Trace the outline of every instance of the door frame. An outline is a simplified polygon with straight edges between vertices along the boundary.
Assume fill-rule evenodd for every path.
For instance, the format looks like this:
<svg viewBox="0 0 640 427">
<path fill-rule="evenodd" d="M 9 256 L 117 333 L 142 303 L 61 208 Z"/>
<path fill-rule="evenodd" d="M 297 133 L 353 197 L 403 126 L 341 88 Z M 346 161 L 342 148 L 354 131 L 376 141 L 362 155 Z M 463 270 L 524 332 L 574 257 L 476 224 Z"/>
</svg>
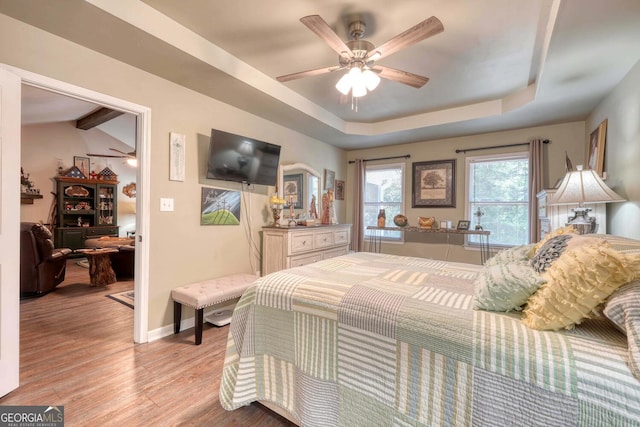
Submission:
<svg viewBox="0 0 640 427">
<path fill-rule="evenodd" d="M 4 64 L 0 64 L 1 67 L 20 77 L 21 83 L 82 100 L 98 104 L 116 110 L 136 115 L 136 153 L 138 164 L 136 176 L 136 239 L 134 285 L 134 314 L 133 339 L 135 343 L 143 343 L 148 341 L 149 250 L 150 208 L 150 191 L 151 111 L 149 107 L 144 106 L 68 83 Z M 8 209 L 20 210 L 18 193 L 20 188 L 16 185 L 16 197 L 12 197 Z M 19 310 L 19 299 L 16 303 Z"/>
<path fill-rule="evenodd" d="M 20 327 L 19 286 L 19 250 L 6 250 L 20 245 L 19 232 L 20 225 L 19 186 L 20 148 L 15 149 L 15 141 L 20 141 L 21 102 L 20 95 L 20 80 L 18 76 L 4 69 L 0 69 L 0 249 L 0 319 L 0 389 L 0 397 L 10 392 L 19 386 L 19 331 Z"/>
</svg>

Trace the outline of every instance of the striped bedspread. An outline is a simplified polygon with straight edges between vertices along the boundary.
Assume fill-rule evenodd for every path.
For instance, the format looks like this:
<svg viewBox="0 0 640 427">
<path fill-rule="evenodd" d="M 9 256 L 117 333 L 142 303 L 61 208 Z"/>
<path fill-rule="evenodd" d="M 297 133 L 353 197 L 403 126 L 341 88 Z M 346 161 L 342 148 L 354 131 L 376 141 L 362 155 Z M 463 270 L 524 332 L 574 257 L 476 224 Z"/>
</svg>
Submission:
<svg viewBox="0 0 640 427">
<path fill-rule="evenodd" d="M 230 330 L 220 392 L 221 405 L 229 411 L 257 400 L 273 402 L 299 418 L 304 426 L 589 426 L 640 425 L 640 382 L 632 377 L 626 364 L 627 339 L 603 318 L 586 321 L 571 332 L 544 332 L 529 330 L 520 322 L 518 313 L 501 314 L 472 310 L 473 283 L 480 266 L 372 253 L 356 253 L 264 276 L 246 292 L 235 308 Z"/>
</svg>

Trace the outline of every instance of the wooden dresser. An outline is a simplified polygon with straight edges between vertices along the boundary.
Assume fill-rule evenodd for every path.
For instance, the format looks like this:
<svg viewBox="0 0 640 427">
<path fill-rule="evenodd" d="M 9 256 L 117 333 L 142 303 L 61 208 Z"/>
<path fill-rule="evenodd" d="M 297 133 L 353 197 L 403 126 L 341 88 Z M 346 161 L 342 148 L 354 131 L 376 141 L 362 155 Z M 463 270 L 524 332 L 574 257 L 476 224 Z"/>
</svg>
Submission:
<svg viewBox="0 0 640 427">
<path fill-rule="evenodd" d="M 262 275 L 289 268 L 301 266 L 348 253 L 350 244 L 351 224 L 340 224 L 338 225 L 323 225 L 311 227 L 279 228 L 271 226 L 263 227 L 262 252 Z"/>
</svg>

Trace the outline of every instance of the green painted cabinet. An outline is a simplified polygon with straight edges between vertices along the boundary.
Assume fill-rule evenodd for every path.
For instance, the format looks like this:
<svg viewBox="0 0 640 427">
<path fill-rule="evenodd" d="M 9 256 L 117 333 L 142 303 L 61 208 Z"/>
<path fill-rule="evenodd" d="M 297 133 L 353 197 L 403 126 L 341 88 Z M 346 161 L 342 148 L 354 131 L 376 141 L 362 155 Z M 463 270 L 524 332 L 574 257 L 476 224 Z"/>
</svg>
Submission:
<svg viewBox="0 0 640 427">
<path fill-rule="evenodd" d="M 57 197 L 55 220 L 55 247 L 65 247 L 73 249 L 84 248 L 84 240 L 92 238 L 98 238 L 104 236 L 118 236 L 117 213 L 117 189 L 118 181 L 109 181 L 62 177 L 56 177 Z"/>
</svg>

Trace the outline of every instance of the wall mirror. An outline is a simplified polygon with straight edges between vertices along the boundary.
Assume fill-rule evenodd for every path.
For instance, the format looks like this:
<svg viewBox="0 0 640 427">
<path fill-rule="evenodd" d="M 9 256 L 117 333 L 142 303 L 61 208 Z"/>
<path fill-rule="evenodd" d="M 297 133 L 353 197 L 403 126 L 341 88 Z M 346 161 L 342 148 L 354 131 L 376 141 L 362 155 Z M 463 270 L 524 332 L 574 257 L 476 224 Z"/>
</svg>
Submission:
<svg viewBox="0 0 640 427">
<path fill-rule="evenodd" d="M 294 214 L 301 217 L 308 216 L 311 206 L 311 200 L 315 195 L 315 204 L 317 211 L 319 211 L 322 192 L 320 174 L 308 165 L 303 163 L 296 163 L 287 165 L 280 165 L 278 171 L 278 195 L 286 200 L 283 217 L 289 217 L 289 203 L 291 202 L 294 207 Z"/>
</svg>

